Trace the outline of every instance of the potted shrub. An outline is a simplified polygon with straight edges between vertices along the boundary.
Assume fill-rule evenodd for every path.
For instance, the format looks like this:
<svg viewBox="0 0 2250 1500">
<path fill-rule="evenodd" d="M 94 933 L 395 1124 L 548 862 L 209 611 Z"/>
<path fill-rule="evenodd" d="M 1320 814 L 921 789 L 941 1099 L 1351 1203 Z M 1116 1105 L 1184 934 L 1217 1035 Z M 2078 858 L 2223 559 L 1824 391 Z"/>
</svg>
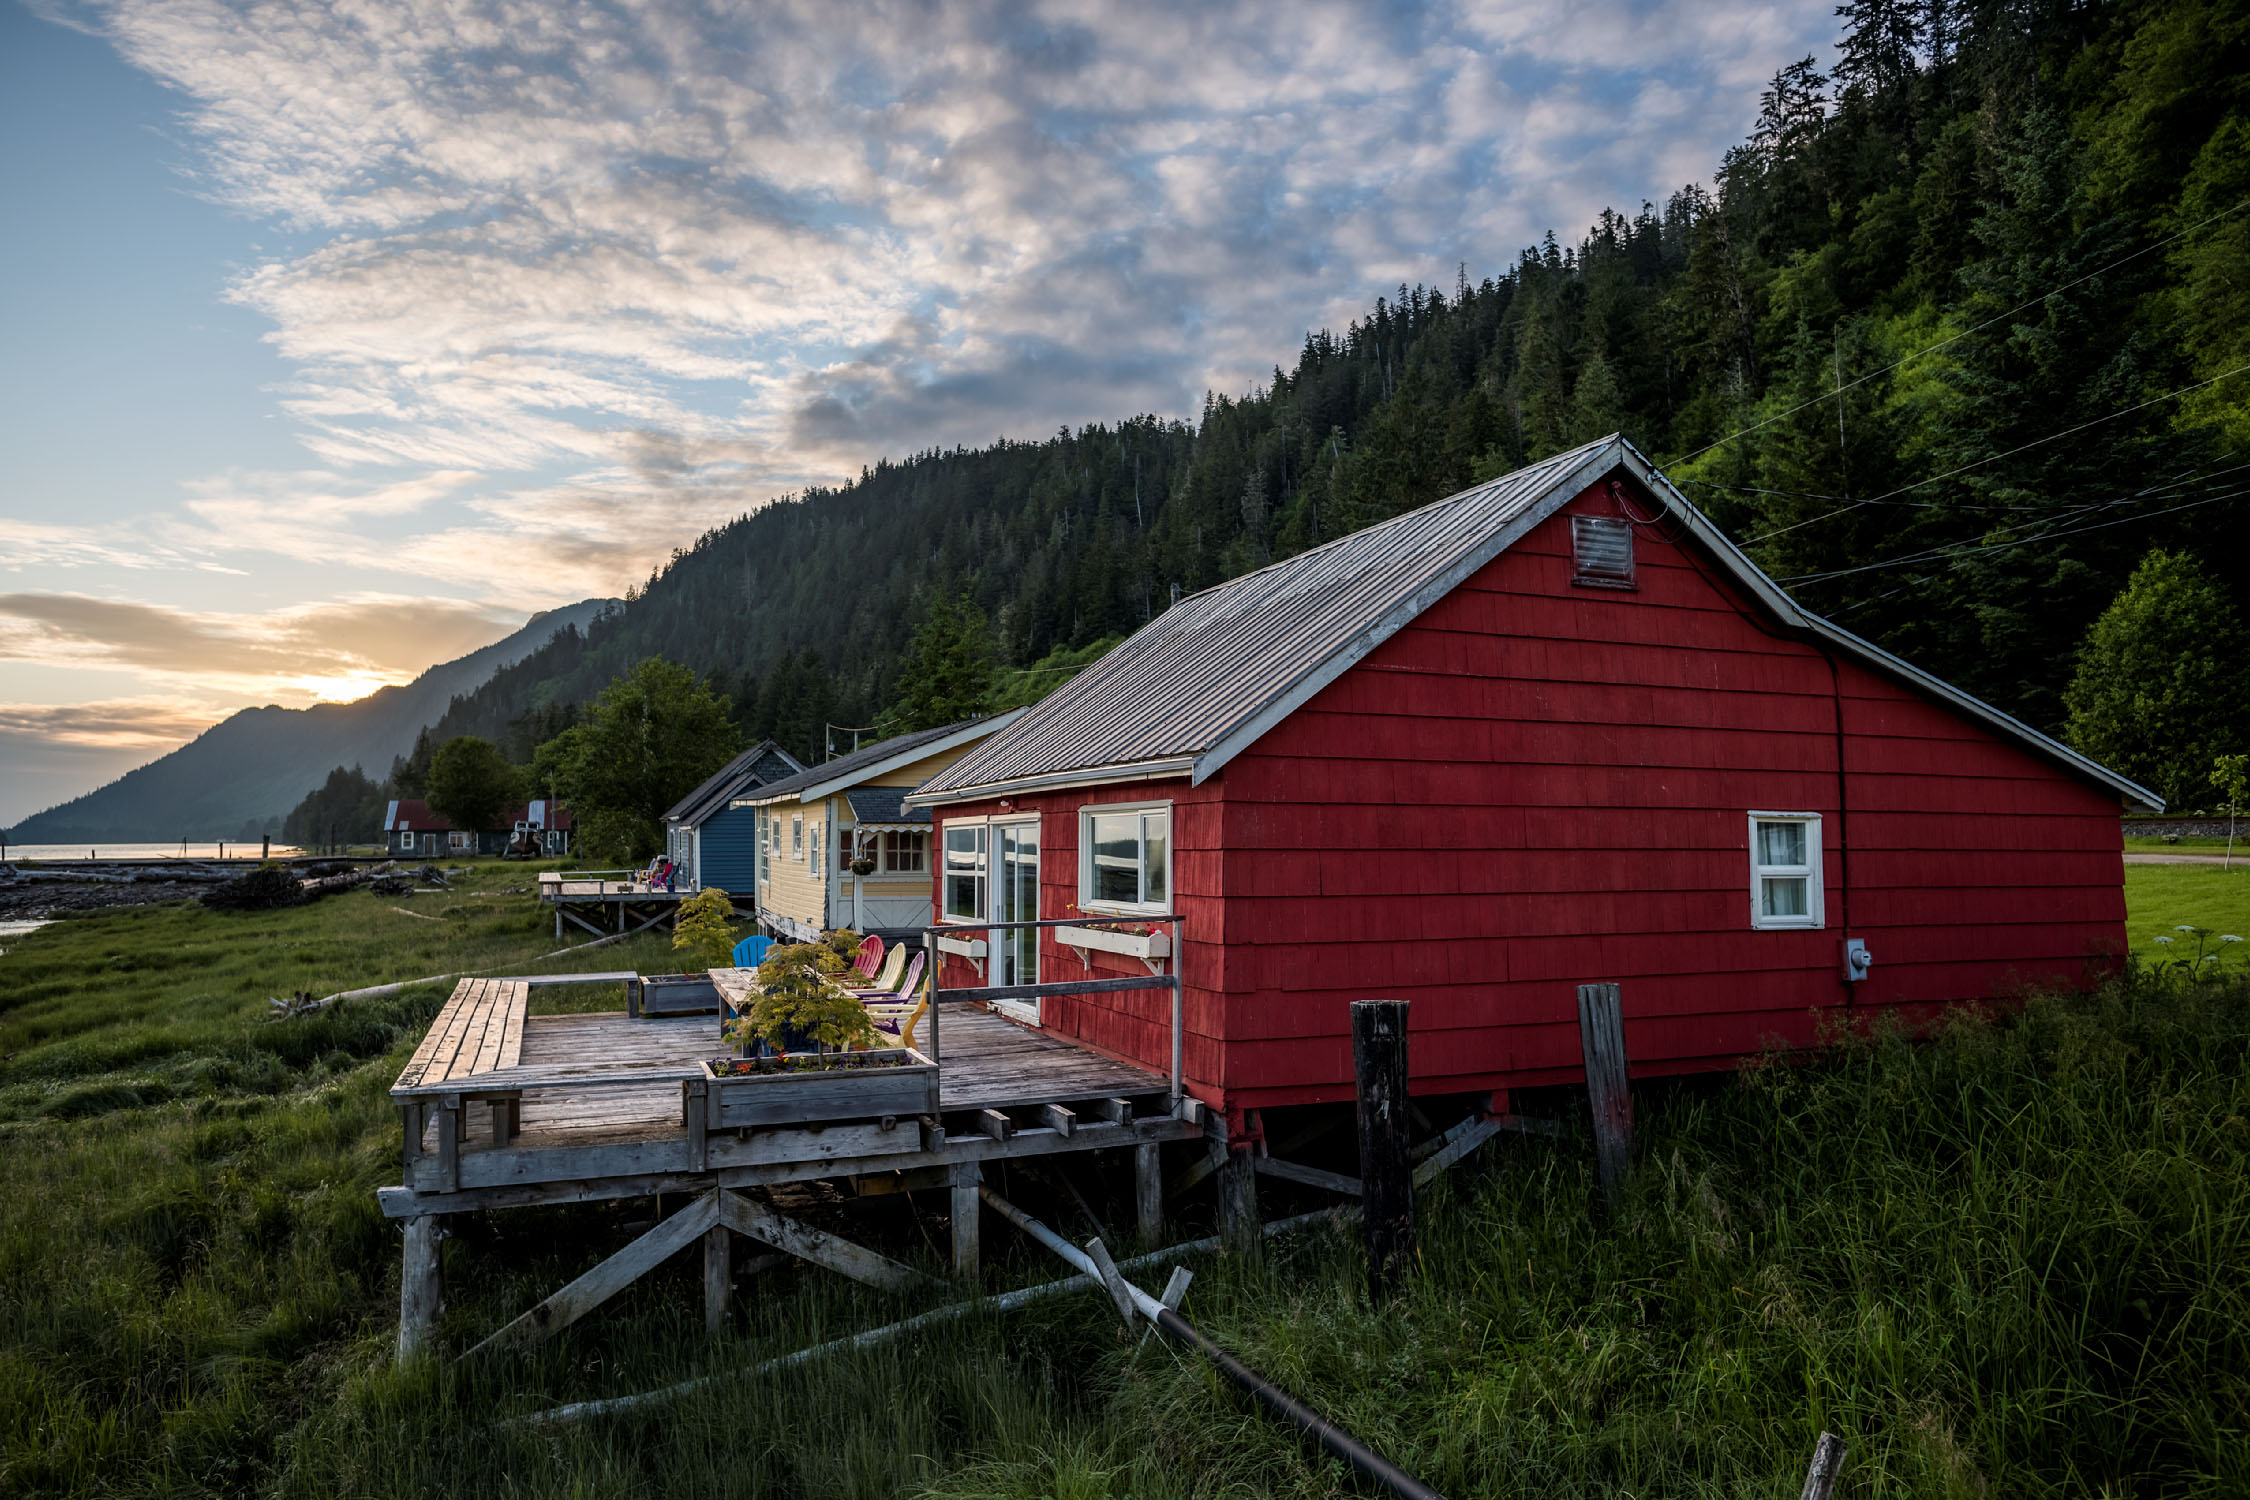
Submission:
<svg viewBox="0 0 2250 1500">
<path fill-rule="evenodd" d="M 776 946 L 758 968 L 759 990 L 747 1012 L 725 1026 L 726 1034 L 743 1055 L 707 1059 L 702 1066 L 709 1079 L 707 1125 L 715 1129 L 934 1114 L 938 1103 L 937 1068 L 931 1060 L 911 1048 L 871 1049 L 878 1036 L 860 1001 L 830 981 L 848 966 L 832 942 Z M 747 1056 L 762 1044 L 776 1055 Z M 857 934 L 831 934 L 849 939 L 856 950 Z"/>
</svg>

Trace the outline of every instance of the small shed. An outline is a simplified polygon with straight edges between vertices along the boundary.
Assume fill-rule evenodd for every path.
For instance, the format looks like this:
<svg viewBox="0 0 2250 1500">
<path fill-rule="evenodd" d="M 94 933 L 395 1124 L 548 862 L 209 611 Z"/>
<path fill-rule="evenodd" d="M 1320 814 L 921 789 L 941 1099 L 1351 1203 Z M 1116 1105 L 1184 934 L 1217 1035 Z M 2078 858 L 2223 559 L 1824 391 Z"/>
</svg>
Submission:
<svg viewBox="0 0 2250 1500">
<path fill-rule="evenodd" d="M 515 836 L 511 843 L 511 852 L 528 852 L 550 857 L 560 857 L 568 854 L 574 829 L 574 819 L 570 810 L 558 801 L 547 799 L 533 799 L 527 803 L 515 824 Z"/>
<path fill-rule="evenodd" d="M 2148 791 L 1793 603 L 1627 442 L 1613 435 L 1185 599 L 917 790 L 910 802 L 933 810 L 942 864 L 932 879 L 942 922 L 1084 917 L 1084 927 L 994 943 L 989 975 L 949 958 L 947 985 L 1046 983 L 1145 974 L 1135 925 L 1158 912 L 1181 912 L 1187 1087 L 1228 1113 L 1351 1097 L 1350 1000 L 1378 996 L 1411 1000 L 1412 1090 L 1426 1094 L 1503 1090 L 1581 1078 L 1576 985 L 1619 982 L 1635 1075 L 1722 1069 L 1772 1043 L 1811 1044 L 1824 1014 L 1930 1011 L 2030 984 L 2078 984 L 2124 950 L 2120 809 L 2159 805 Z M 1169 1001 L 1159 990 L 1042 997 L 1020 1013 L 1042 1028 L 1158 1069 L 1169 1062 Z"/>
<path fill-rule="evenodd" d="M 804 771 L 803 764 L 768 738 L 737 756 L 666 812 L 663 819 L 666 853 L 682 873 L 676 884 L 682 890 L 700 890 L 707 885 L 746 896 L 754 884 L 756 856 L 754 794 L 760 788 Z"/>
<path fill-rule="evenodd" d="M 1025 711 L 1018 709 L 884 739 L 759 789 L 749 797 L 758 810 L 756 887 L 759 919 L 769 933 L 802 941 L 832 927 L 890 931 L 923 928 L 930 919 L 927 810 L 900 805 L 910 790 L 1010 724 Z"/>
</svg>

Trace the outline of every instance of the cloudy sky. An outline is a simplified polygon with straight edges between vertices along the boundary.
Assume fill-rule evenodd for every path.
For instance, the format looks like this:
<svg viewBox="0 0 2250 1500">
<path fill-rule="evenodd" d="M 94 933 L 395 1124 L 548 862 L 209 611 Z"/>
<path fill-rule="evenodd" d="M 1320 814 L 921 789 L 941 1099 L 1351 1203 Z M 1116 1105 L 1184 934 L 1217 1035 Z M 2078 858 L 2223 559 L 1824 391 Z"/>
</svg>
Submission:
<svg viewBox="0 0 2250 1500">
<path fill-rule="evenodd" d="M 246 704 L 354 697 L 499 637 L 540 607 L 621 591 L 698 531 L 809 480 L 845 477 L 874 457 L 1141 413 L 1192 416 L 1206 388 L 1239 389 L 1400 282 L 1496 272 L 1540 234 L 1703 178 L 1750 124 L 1762 80 L 1832 37 L 1830 0 L 1645 4 L 1624 0 L 1474 0 L 1419 8 L 1353 4 L 599 4 L 568 0 L 0 0 L 0 653 L 0 824 L 88 788 Z"/>
</svg>

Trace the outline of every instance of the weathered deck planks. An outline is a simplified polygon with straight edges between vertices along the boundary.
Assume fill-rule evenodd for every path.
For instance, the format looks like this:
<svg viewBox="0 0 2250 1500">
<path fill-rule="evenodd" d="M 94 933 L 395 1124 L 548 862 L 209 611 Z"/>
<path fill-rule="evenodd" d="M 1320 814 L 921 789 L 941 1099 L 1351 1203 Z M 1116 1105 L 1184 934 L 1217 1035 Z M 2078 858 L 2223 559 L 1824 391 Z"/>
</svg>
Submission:
<svg viewBox="0 0 2250 1500">
<path fill-rule="evenodd" d="M 710 1017 L 636 1018 L 614 1013 L 529 1016 L 529 985 L 520 980 L 463 980 L 391 1091 L 408 1117 L 407 1190 L 448 1194 L 506 1185 L 698 1170 L 725 1162 L 738 1167 L 857 1158 L 880 1149 L 852 1126 L 766 1131 L 704 1147 L 693 1143 L 683 1119 L 683 1088 L 701 1081 L 701 1061 L 724 1050 L 717 1025 Z M 1068 1115 L 1067 1127 L 1046 1131 L 1068 1141 L 1077 1117 L 1058 1105 L 1152 1096 L 1166 1090 L 1165 1079 L 1145 1069 L 1095 1054 L 970 1005 L 948 1006 L 940 1068 L 940 1115 L 977 1117 L 1004 1148 L 1018 1128 L 1001 1110 L 1028 1111 L 1032 1127 Z M 720 971 L 738 984 L 750 977 L 738 971 Z"/>
</svg>

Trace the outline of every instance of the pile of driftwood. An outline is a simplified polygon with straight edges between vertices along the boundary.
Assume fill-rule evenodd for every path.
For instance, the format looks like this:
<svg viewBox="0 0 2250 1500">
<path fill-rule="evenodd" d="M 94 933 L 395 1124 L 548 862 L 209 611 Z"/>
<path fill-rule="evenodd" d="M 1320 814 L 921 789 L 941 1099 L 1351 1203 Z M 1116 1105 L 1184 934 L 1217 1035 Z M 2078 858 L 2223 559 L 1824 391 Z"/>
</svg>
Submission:
<svg viewBox="0 0 2250 1500">
<path fill-rule="evenodd" d="M 417 881 L 444 888 L 450 884 L 436 865 L 425 865 L 410 873 L 402 871 L 394 860 L 378 865 L 310 865 L 308 874 L 277 864 L 260 865 L 201 894 L 200 901 L 210 908 L 230 910 L 268 910 L 297 905 L 364 886 L 384 894 L 401 894 L 414 888 Z"/>
</svg>

